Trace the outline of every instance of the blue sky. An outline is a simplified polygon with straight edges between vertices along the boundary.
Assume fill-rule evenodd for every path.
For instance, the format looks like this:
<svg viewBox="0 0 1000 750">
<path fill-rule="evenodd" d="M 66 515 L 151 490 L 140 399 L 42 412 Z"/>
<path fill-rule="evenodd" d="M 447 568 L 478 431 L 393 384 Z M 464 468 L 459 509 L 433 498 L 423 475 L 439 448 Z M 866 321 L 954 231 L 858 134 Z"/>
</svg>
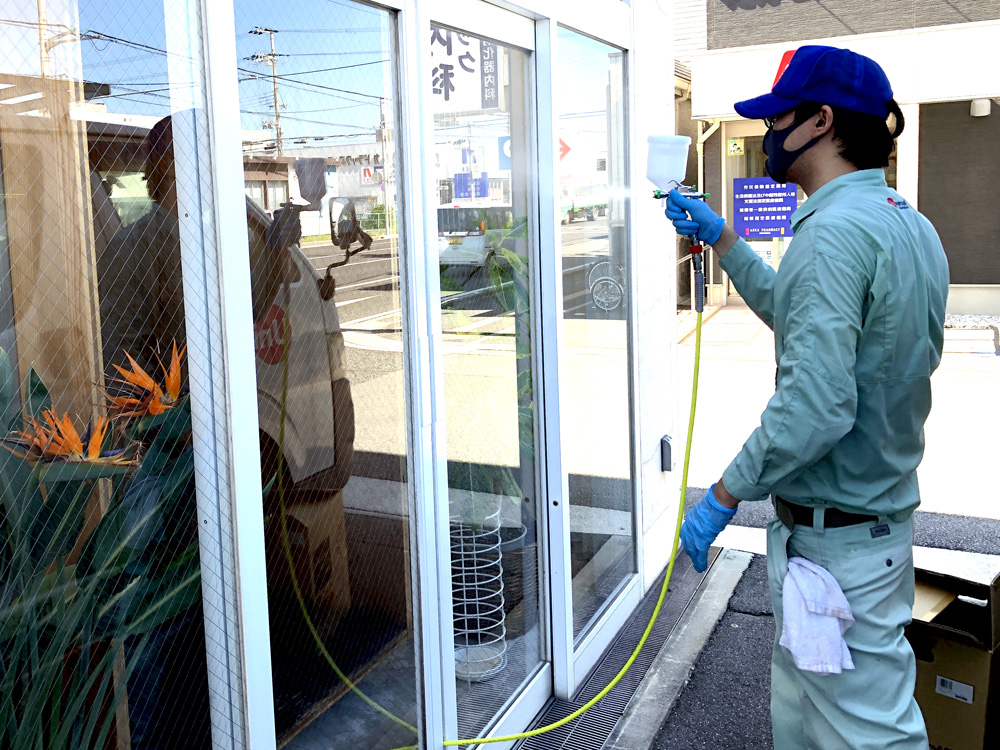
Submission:
<svg viewBox="0 0 1000 750">
<path fill-rule="evenodd" d="M 380 121 L 384 98 L 392 96 L 390 52 L 394 47 L 390 13 L 342 0 L 296 0 L 282 3 L 263 0 L 234 0 L 239 92 L 244 130 L 264 130 L 264 122 L 273 119 L 273 90 L 270 65 L 252 58 L 256 54 L 269 52 L 269 36 L 249 33 L 255 26 L 275 29 L 283 133 L 288 147 L 301 147 L 300 138 L 318 146 L 373 140 Z M 81 0 L 78 21 L 69 14 L 52 14 L 49 20 L 78 25 L 85 35 L 79 46 L 85 81 L 111 85 L 110 96 L 101 98 L 110 112 L 162 116 L 171 110 L 171 87 L 190 86 L 188 81 L 169 81 L 164 4 L 173 0 L 128 0 L 112 3 L 105 0 Z M 596 135 L 605 127 L 607 56 L 612 48 L 562 28 L 559 33 L 560 61 L 559 110 L 566 126 Z M 2 29 L 34 49 L 32 59 L 21 62 L 37 69 L 37 30 L 12 27 Z M 75 53 L 71 44 L 53 48 L 56 57 Z M 24 10 L 23 21 L 38 17 Z M 52 35 L 63 30 L 54 26 Z"/>
<path fill-rule="evenodd" d="M 380 99 L 391 95 L 390 72 L 387 63 L 391 46 L 389 14 L 342 0 L 297 0 L 293 3 L 265 2 L 261 0 L 238 0 L 234 3 L 238 76 L 243 128 L 249 130 L 262 130 L 264 121 L 273 119 L 273 88 L 270 65 L 248 58 L 270 51 L 269 36 L 248 33 L 255 27 L 274 28 L 283 133 L 287 146 L 301 145 L 288 142 L 304 138 L 320 146 L 356 140 L 372 140 L 380 121 Z M 103 99 L 111 112 L 162 116 L 170 111 L 170 99 L 163 0 L 134 0 L 120 4 L 89 0 L 80 4 L 80 29 L 94 31 L 99 37 L 81 42 L 85 80 L 112 85 L 111 96 Z"/>
</svg>

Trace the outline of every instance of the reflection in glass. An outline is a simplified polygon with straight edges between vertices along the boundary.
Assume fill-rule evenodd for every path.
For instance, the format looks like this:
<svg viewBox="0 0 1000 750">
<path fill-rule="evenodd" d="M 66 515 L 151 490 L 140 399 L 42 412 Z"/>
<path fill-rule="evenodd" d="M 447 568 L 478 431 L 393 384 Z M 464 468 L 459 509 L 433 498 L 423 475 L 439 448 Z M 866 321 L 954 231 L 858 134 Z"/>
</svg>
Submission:
<svg viewBox="0 0 1000 750">
<path fill-rule="evenodd" d="M 527 138 L 530 128 L 529 54 L 477 37 L 435 27 L 430 30 L 433 69 L 431 81 L 439 205 L 437 210 L 451 523 L 452 579 L 460 736 L 477 736 L 542 663 L 545 648 L 538 598 L 538 546 L 531 307 L 533 175 Z"/>
<path fill-rule="evenodd" d="M 261 0 L 234 0 L 256 356 L 274 697 L 279 748 L 389 748 L 416 744 L 417 688 L 410 568 L 410 518 L 402 338 L 399 213 L 394 174 L 400 157 L 396 139 L 395 16 L 349 0 L 291 0 L 279 5 Z"/>
<path fill-rule="evenodd" d="M 195 491 L 206 478 L 194 471 L 180 258 L 183 250 L 195 265 L 214 250 L 213 239 L 183 228 L 182 216 L 197 203 L 207 225 L 213 222 L 211 209 L 201 209 L 198 176 L 209 173 L 201 81 L 187 78 L 184 65 L 170 66 L 168 49 L 185 49 L 195 30 L 167 24 L 162 0 L 134 3 L 131 16 L 103 2 L 7 3 L 0 23 L 6 52 L 0 65 L 0 274 L 0 347 L 0 556 L 0 655 L 4 718 L 0 725 L 0 747 L 117 748 L 210 748 L 209 676 L 228 667 L 206 658 L 201 557 Z"/>
<path fill-rule="evenodd" d="M 557 92 L 558 130 L 564 155 L 560 162 L 564 338 L 561 364 L 560 407 L 562 413 L 563 462 L 569 476 L 574 635 L 578 640 L 606 603 L 636 569 L 635 558 L 628 321 L 630 316 L 627 207 L 625 193 L 627 168 L 623 52 L 563 28 L 558 29 Z"/>
</svg>

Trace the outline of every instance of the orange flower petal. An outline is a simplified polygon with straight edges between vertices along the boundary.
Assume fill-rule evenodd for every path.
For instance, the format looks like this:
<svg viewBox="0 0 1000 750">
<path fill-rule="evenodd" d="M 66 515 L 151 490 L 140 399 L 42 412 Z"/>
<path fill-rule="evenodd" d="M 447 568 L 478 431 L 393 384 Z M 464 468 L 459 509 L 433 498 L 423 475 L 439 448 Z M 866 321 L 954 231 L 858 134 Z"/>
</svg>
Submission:
<svg viewBox="0 0 1000 750">
<path fill-rule="evenodd" d="M 147 410 L 150 415 L 160 415 L 170 408 L 170 404 L 165 404 L 162 399 L 160 393 L 156 393 L 150 401 L 147 407 Z"/>
<path fill-rule="evenodd" d="M 144 371 L 132 357 L 125 351 L 125 355 L 132 366 L 132 371 L 129 371 L 117 365 L 113 365 L 127 382 L 145 390 L 151 391 L 157 387 L 155 380 Z"/>
<path fill-rule="evenodd" d="M 87 448 L 87 459 L 94 460 L 100 458 L 101 450 L 103 444 L 109 421 L 106 417 L 100 416 L 97 420 L 96 424 L 92 430 Z"/>
<path fill-rule="evenodd" d="M 165 373 L 165 385 L 169 399 L 174 402 L 179 396 L 181 387 L 181 358 L 186 347 L 186 345 L 179 354 L 177 347 L 175 340 L 173 345 L 170 369 L 168 373 Z"/>
</svg>

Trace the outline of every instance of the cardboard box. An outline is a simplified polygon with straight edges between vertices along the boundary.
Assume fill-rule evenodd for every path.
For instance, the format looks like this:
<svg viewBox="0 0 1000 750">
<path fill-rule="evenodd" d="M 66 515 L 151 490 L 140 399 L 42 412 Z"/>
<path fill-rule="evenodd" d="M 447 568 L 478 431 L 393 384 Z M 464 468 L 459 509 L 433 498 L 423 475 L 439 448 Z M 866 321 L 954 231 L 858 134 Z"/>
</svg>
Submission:
<svg viewBox="0 0 1000 750">
<path fill-rule="evenodd" d="M 916 573 L 916 592 L 912 623 L 906 630 L 917 659 L 917 674 L 915 694 L 926 721 L 931 750 L 980 750 L 1000 747 L 1000 656 L 1000 574 L 988 584 L 919 569 Z"/>
</svg>

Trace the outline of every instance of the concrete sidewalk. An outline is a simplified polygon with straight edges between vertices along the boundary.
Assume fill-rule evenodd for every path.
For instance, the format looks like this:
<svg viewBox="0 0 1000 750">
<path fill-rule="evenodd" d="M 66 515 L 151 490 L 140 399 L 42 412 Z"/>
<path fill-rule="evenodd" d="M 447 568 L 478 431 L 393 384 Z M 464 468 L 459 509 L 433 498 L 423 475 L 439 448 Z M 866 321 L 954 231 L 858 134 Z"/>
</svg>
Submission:
<svg viewBox="0 0 1000 750">
<path fill-rule="evenodd" d="M 610 741 L 605 746 L 606 750 L 757 750 L 771 747 L 769 704 L 771 652 L 775 631 L 768 589 L 763 525 L 772 517 L 765 502 L 743 506 L 733 523 L 719 539 L 724 548 L 702 580 L 701 586 L 649 670 Z M 913 552 L 918 567 L 989 582 L 1000 570 L 1000 521 L 964 518 L 934 513 L 918 513 L 915 519 L 917 544 Z M 688 488 L 689 504 L 699 501 L 706 489 Z M 956 523 L 980 529 L 980 533 L 956 534 Z M 952 549 L 935 546 L 940 539 Z"/>
</svg>

